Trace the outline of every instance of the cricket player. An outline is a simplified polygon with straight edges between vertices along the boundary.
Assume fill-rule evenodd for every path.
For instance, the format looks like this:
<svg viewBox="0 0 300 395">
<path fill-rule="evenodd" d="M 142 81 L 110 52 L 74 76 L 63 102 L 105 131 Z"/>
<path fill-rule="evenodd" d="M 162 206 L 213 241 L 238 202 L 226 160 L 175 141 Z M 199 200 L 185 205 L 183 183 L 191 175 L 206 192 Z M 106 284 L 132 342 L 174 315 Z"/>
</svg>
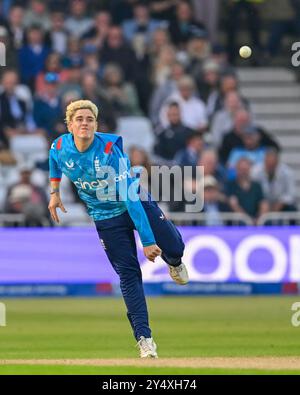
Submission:
<svg viewBox="0 0 300 395">
<path fill-rule="evenodd" d="M 95 104 L 87 100 L 78 100 L 68 105 L 66 112 L 66 121 L 69 133 L 63 135 L 54 141 L 49 152 L 51 195 L 48 208 L 54 221 L 59 223 L 58 208 L 66 212 L 60 196 L 59 187 L 63 173 L 75 184 L 79 196 L 86 205 L 89 214 L 93 219 L 102 245 L 114 269 L 119 276 L 121 290 L 127 309 L 127 315 L 140 350 L 140 357 L 145 358 L 157 358 L 157 347 L 152 337 L 149 325 L 147 308 L 142 281 L 142 275 L 138 260 L 134 232 L 134 228 L 138 231 L 143 247 L 143 252 L 148 260 L 154 261 L 156 257 L 161 256 L 167 264 L 169 268 L 170 275 L 175 282 L 182 285 L 188 283 L 188 274 L 186 268 L 181 259 L 184 251 L 184 244 L 179 232 L 172 222 L 167 220 L 155 201 L 138 186 L 138 178 L 131 176 L 129 159 L 123 151 L 122 144 L 122 137 L 111 134 L 96 132 L 97 126 L 98 109 Z"/>
</svg>

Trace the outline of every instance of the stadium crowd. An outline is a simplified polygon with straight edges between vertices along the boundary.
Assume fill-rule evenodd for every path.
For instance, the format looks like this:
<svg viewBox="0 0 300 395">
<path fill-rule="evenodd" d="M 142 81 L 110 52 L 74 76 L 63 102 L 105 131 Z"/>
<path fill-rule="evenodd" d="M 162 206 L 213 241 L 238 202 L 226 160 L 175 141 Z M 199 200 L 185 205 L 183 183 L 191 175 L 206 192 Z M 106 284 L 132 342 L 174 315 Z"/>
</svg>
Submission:
<svg viewBox="0 0 300 395">
<path fill-rule="evenodd" d="M 218 0 L 154 0 L 146 1 L 132 0 L 88 1 L 81 0 L 59 1 L 2 1 L 2 13 L 0 19 L 0 41 L 6 46 L 6 67 L 0 67 L 1 81 L 0 104 L 0 213 L 25 213 L 27 226 L 43 226 L 48 215 L 47 209 L 48 175 L 48 150 L 53 140 L 67 131 L 64 121 L 65 108 L 72 101 L 82 98 L 92 100 L 100 109 L 100 132 L 118 132 L 121 120 L 143 119 L 151 122 L 150 128 L 154 138 L 153 149 L 143 147 L 143 128 L 134 130 L 136 144 L 130 147 L 131 165 L 143 165 L 150 170 L 151 164 L 189 166 L 204 165 L 204 180 L 205 202 L 203 211 L 207 213 L 207 224 L 221 224 L 220 212 L 246 213 L 256 223 L 261 214 L 271 211 L 295 211 L 295 182 L 291 169 L 280 160 L 280 147 L 270 134 L 256 123 L 249 100 L 241 95 L 237 76 L 234 68 L 239 15 L 242 11 L 253 18 L 250 24 L 253 47 L 262 52 L 257 4 L 264 0 L 228 0 L 228 49 L 218 43 Z M 300 2 L 287 0 L 291 12 L 281 20 L 276 19 L 276 7 L 273 7 L 273 19 L 265 59 L 278 54 L 280 39 L 290 30 L 299 28 Z M 66 184 L 63 199 L 68 202 L 79 203 L 74 187 Z M 170 202 L 170 211 L 184 211 L 184 202 Z M 185 180 L 184 188 L 195 191 L 195 179 Z M 142 178 L 143 183 L 151 182 Z"/>
</svg>

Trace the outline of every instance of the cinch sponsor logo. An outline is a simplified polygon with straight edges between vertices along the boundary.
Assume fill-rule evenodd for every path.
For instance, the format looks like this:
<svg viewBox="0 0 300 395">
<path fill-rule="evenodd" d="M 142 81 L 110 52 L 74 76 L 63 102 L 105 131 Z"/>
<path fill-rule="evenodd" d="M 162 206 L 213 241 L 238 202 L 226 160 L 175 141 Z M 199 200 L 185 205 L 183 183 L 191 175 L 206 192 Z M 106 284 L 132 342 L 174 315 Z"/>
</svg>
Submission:
<svg viewBox="0 0 300 395">
<path fill-rule="evenodd" d="M 78 180 L 73 183 L 77 186 L 75 187 L 77 187 L 84 190 L 97 189 L 104 188 L 109 185 L 107 180 L 98 180 L 90 182 L 84 181 L 83 180 L 79 178 Z"/>
<path fill-rule="evenodd" d="M 122 181 L 120 180 L 126 179 L 126 178 L 131 176 L 130 173 L 130 171 L 126 170 L 128 171 L 125 171 L 121 174 L 118 176 L 114 177 L 114 181 L 117 182 Z"/>
<path fill-rule="evenodd" d="M 83 181 L 80 177 L 78 180 L 73 183 L 79 188 L 84 189 L 82 190 L 93 189 L 101 189 L 107 187 L 109 184 L 109 180 L 105 179 L 106 180 L 96 180 L 91 182 Z M 113 182 L 118 182 L 127 178 L 131 176 L 129 170 L 126 170 L 118 176 L 113 177 Z M 114 169 L 112 169 L 114 173 Z"/>
</svg>

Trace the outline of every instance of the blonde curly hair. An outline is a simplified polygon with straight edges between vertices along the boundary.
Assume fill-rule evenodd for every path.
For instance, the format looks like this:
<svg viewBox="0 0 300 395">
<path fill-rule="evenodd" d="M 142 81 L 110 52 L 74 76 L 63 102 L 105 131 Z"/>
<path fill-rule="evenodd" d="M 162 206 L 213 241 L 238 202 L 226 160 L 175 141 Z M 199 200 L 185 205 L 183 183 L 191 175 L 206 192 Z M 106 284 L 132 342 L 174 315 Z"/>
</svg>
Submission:
<svg viewBox="0 0 300 395">
<path fill-rule="evenodd" d="M 71 121 L 72 121 L 73 117 L 77 110 L 82 109 L 88 109 L 92 112 L 95 117 L 96 121 L 98 117 L 98 109 L 96 105 L 92 102 L 89 100 L 79 100 L 72 102 L 67 106 L 66 111 L 66 116 L 65 121 L 68 127 Z"/>
</svg>

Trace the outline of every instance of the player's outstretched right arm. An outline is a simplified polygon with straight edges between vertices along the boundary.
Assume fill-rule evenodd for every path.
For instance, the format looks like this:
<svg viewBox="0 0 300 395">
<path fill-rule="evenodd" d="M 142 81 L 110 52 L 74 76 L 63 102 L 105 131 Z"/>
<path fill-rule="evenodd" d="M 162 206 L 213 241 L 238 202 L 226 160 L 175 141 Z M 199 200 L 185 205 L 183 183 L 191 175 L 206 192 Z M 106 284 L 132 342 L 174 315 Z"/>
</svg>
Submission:
<svg viewBox="0 0 300 395">
<path fill-rule="evenodd" d="M 51 181 L 51 195 L 48 207 L 49 211 L 50 211 L 51 217 L 55 222 L 59 223 L 59 218 L 57 212 L 57 208 L 60 208 L 62 212 L 66 213 L 67 212 L 61 200 L 60 194 L 59 191 L 59 181 Z"/>
</svg>

